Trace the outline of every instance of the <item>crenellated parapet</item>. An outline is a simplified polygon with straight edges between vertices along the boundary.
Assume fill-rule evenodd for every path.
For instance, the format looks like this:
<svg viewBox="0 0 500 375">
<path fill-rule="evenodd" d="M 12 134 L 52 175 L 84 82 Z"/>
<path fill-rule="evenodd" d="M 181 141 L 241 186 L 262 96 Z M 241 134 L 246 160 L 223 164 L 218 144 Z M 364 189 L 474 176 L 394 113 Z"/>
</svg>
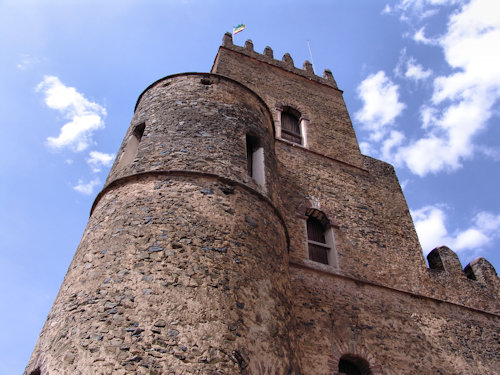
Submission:
<svg viewBox="0 0 500 375">
<path fill-rule="evenodd" d="M 462 269 L 461 264 L 457 255 L 454 251 L 445 246 L 441 246 L 432 250 L 427 257 L 430 270 L 443 271 L 447 273 L 447 274 L 454 275 L 458 277 L 465 277 L 465 274 Z"/>
<path fill-rule="evenodd" d="M 266 46 L 262 54 L 255 52 L 253 43 L 250 39 L 245 42 L 244 47 L 238 46 L 233 43 L 232 33 L 226 32 L 223 38 L 222 47 L 236 51 L 260 61 L 265 62 L 271 65 L 276 66 L 289 71 L 293 73 L 332 87 L 338 89 L 337 84 L 330 69 L 325 69 L 322 77 L 315 75 L 312 64 L 308 60 L 304 61 L 302 69 L 295 67 L 293 59 L 289 53 L 284 53 L 282 60 L 275 59 L 273 51 L 270 46 Z"/>
<path fill-rule="evenodd" d="M 457 254 L 446 246 L 442 246 L 432 250 L 427 257 L 429 265 L 430 276 L 433 283 L 433 292 L 444 295 L 446 299 L 457 300 L 466 305 L 478 308 L 482 308 L 481 304 L 486 300 L 485 296 L 496 296 L 496 305 L 499 305 L 500 289 L 500 281 L 494 268 L 486 259 L 479 257 L 472 261 L 463 269 Z"/>
</svg>

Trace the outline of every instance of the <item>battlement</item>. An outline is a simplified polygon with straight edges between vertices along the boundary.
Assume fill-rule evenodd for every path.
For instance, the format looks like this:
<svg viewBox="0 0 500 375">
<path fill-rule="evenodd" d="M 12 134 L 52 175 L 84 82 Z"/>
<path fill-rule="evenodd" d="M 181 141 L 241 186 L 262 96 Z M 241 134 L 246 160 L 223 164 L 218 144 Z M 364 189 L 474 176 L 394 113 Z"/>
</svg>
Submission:
<svg viewBox="0 0 500 375">
<path fill-rule="evenodd" d="M 433 292 L 437 295 L 439 287 L 445 288 L 441 292 L 446 298 L 453 299 L 461 302 L 472 307 L 479 307 L 486 299 L 484 295 L 495 296 L 494 300 L 498 301 L 498 297 L 500 297 L 500 280 L 497 275 L 495 268 L 485 258 L 479 257 L 470 262 L 464 269 L 463 269 L 457 254 L 446 246 L 442 246 L 432 250 L 427 257 L 429 265 L 429 272 L 433 286 Z"/>
<path fill-rule="evenodd" d="M 307 60 L 304 61 L 302 69 L 295 67 L 293 59 L 289 53 L 284 53 L 282 60 L 275 59 L 273 51 L 270 46 L 266 46 L 262 54 L 254 51 L 254 46 L 252 40 L 248 39 L 243 47 L 238 46 L 233 43 L 232 33 L 226 32 L 223 38 L 222 47 L 232 50 L 268 64 L 275 66 L 319 83 L 327 85 L 338 90 L 337 84 L 330 69 L 325 69 L 322 77 L 315 74 L 311 63 Z"/>
<path fill-rule="evenodd" d="M 463 270 L 457 254 L 446 246 L 442 246 L 432 250 L 427 257 L 429 265 L 429 269 L 435 272 L 443 272 L 459 278 L 465 278 L 477 281 L 489 287 L 496 288 L 500 286 L 500 282 L 495 269 L 488 260 L 482 257 L 479 257 L 471 261 Z"/>
</svg>

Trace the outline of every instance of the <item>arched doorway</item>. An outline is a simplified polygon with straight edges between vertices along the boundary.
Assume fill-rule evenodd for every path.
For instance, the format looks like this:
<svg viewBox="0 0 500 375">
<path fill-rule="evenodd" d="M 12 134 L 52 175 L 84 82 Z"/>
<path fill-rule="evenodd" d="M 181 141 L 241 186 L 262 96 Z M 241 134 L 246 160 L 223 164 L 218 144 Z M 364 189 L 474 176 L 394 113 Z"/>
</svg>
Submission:
<svg viewBox="0 0 500 375">
<path fill-rule="evenodd" d="M 338 370 L 339 374 L 346 375 L 372 375 L 369 364 L 367 361 L 360 357 L 354 355 L 346 354 L 340 358 L 338 366 Z"/>
</svg>

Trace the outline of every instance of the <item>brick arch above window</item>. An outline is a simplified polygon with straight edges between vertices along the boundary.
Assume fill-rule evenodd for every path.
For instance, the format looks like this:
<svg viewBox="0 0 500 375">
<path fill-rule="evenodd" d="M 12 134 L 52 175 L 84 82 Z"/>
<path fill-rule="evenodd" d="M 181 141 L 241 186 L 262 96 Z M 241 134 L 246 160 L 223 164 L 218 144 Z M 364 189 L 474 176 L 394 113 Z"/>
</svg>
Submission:
<svg viewBox="0 0 500 375">
<path fill-rule="evenodd" d="M 312 216 L 316 217 L 321 221 L 324 226 L 330 226 L 338 228 L 339 227 L 338 223 L 334 220 L 334 216 L 329 210 L 322 208 L 321 209 L 313 207 L 313 205 L 308 201 L 306 201 L 300 205 L 296 211 L 299 216 L 306 217 Z"/>
<path fill-rule="evenodd" d="M 339 363 L 342 359 L 348 361 L 357 365 L 360 370 L 362 375 L 384 375 L 382 368 L 375 360 L 375 357 L 365 348 L 354 341 L 344 342 L 337 340 L 332 346 L 332 351 L 330 359 L 328 361 L 328 372 L 334 375 L 342 375 L 339 371 Z"/>
<path fill-rule="evenodd" d="M 309 121 L 310 117 L 306 109 L 301 106 L 294 103 L 288 102 L 280 102 L 276 104 L 274 108 L 279 112 L 281 112 L 287 109 L 290 109 L 298 114 L 299 114 L 299 119 L 304 119 Z"/>
</svg>

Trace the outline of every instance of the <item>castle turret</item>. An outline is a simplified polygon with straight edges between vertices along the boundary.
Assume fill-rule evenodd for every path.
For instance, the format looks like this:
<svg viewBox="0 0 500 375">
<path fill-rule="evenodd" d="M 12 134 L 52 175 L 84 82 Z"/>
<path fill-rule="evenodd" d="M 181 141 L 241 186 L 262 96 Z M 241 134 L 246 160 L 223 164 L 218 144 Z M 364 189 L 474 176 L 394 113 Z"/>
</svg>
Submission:
<svg viewBox="0 0 500 375">
<path fill-rule="evenodd" d="M 287 294 L 289 281 L 287 267 L 288 236 L 277 203 L 277 176 L 272 118 L 264 102 L 252 91 L 231 79 L 213 74 L 188 73 L 167 77 L 152 84 L 139 98 L 133 119 L 104 188 L 95 201 L 88 225 L 40 337 L 26 373 L 58 374 L 193 373 L 257 373 L 262 363 L 272 363 L 280 373 L 293 373 L 295 366 L 289 337 L 290 309 Z"/>
</svg>

